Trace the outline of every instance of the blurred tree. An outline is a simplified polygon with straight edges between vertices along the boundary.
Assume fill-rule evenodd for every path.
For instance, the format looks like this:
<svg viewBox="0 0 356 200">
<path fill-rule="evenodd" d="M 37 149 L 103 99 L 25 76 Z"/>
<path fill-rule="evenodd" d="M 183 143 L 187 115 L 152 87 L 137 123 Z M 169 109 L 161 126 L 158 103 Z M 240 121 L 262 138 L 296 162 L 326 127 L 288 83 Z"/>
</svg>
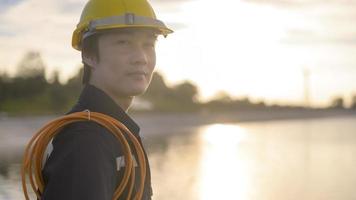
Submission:
<svg viewBox="0 0 356 200">
<path fill-rule="evenodd" d="M 27 52 L 21 61 L 20 61 L 18 66 L 17 67 L 17 71 L 16 76 L 19 77 L 27 78 L 31 77 L 35 77 L 39 76 L 44 75 L 45 70 L 45 66 L 43 62 L 39 52 L 35 51 L 30 51 L 28 52 Z"/>
<path fill-rule="evenodd" d="M 192 104 L 196 102 L 197 101 L 196 96 L 197 98 L 198 91 L 197 87 L 191 83 L 187 81 L 177 85 L 173 88 L 173 91 L 175 98 L 176 99 L 181 102 L 185 104 Z"/>
<path fill-rule="evenodd" d="M 83 86 L 81 80 L 82 75 L 83 71 L 83 68 L 81 67 L 77 74 L 68 80 L 66 84 L 61 84 L 59 80 L 59 72 L 55 71 L 53 74 L 47 90 L 46 94 L 48 97 L 48 101 L 51 111 L 58 113 L 62 113 L 68 111 L 68 109 L 74 105 L 80 93 Z"/>
<path fill-rule="evenodd" d="M 51 82 L 49 89 L 48 87 L 49 93 L 48 91 L 49 98 L 49 102 L 50 106 L 53 111 L 59 111 L 63 110 L 68 100 L 68 96 L 66 93 L 65 87 L 60 84 L 59 79 L 59 75 L 58 71 L 56 71 L 53 73 L 52 84 Z"/>
<path fill-rule="evenodd" d="M 331 107 L 334 108 L 344 108 L 344 99 L 341 97 L 335 97 L 332 101 Z"/>
<path fill-rule="evenodd" d="M 204 104 L 205 110 L 219 111 L 224 110 L 224 111 L 243 110 L 259 109 L 263 108 L 264 104 L 259 103 L 258 105 L 253 104 L 250 100 L 246 97 L 239 99 L 234 99 L 230 97 L 227 93 L 223 92 L 216 94 L 215 98 L 208 102 Z"/>
<path fill-rule="evenodd" d="M 18 70 L 15 77 L 11 79 L 5 80 L 3 78 L 2 85 L 2 100 L 11 98 L 15 99 L 31 97 L 38 95 L 46 89 L 47 85 L 44 72 L 45 66 L 43 63 L 39 53 L 37 52 L 28 52 L 21 61 L 18 66 Z"/>
<path fill-rule="evenodd" d="M 1 75 L 0 78 L 0 113 L 2 109 L 2 104 L 6 98 L 6 89 L 5 91 L 6 85 L 4 84 L 6 84 L 3 77 L 5 75 Z"/>
<path fill-rule="evenodd" d="M 162 75 L 161 76 L 158 72 L 154 72 L 152 76 L 152 79 L 149 86 L 147 90 L 142 96 L 144 98 L 151 100 L 159 98 L 166 96 L 169 92 L 169 89 L 166 84 Z"/>
<path fill-rule="evenodd" d="M 76 100 L 78 95 L 79 95 L 81 90 L 83 87 L 82 81 L 83 71 L 83 67 L 80 67 L 80 69 L 75 76 L 74 76 L 68 80 L 68 82 L 64 85 L 69 96 L 72 97 L 72 100 Z"/>
<path fill-rule="evenodd" d="M 197 110 L 196 100 L 197 90 L 196 86 L 188 82 L 185 82 L 176 86 L 172 88 L 168 87 L 165 82 L 163 76 L 156 72 L 155 72 L 152 77 L 150 85 L 146 92 L 141 97 L 149 101 L 153 104 L 154 110 L 161 111 L 188 111 Z"/>
<path fill-rule="evenodd" d="M 233 101 L 232 97 L 226 92 L 224 91 L 220 91 L 216 93 L 213 98 L 214 100 L 222 102 L 231 102 Z"/>
<path fill-rule="evenodd" d="M 352 109 L 356 109 L 356 94 L 355 95 L 354 94 L 352 98 L 351 107 Z"/>
<path fill-rule="evenodd" d="M 146 91 L 142 96 L 141 94 L 142 99 L 143 99 L 147 100 L 152 103 L 154 109 L 157 110 L 161 111 L 166 110 L 169 106 L 167 103 L 167 99 L 170 95 L 170 90 L 167 86 L 162 75 L 156 72 L 154 72 L 149 86 Z"/>
</svg>

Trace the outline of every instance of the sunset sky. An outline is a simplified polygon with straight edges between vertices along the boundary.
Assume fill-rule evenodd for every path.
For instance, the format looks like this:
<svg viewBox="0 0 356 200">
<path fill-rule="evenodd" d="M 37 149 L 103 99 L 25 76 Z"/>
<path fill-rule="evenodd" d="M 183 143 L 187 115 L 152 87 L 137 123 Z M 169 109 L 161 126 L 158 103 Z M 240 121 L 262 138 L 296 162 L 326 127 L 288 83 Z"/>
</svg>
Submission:
<svg viewBox="0 0 356 200">
<path fill-rule="evenodd" d="M 200 100 L 208 100 L 220 91 L 224 91 L 234 97 L 249 96 L 253 101 L 264 100 L 271 103 L 305 104 L 304 91 L 304 71 L 309 71 L 310 85 L 310 100 L 312 105 L 317 106 L 327 105 L 334 96 L 342 96 L 349 100 L 352 94 L 356 94 L 356 0 L 206 0 L 150 0 L 159 18 L 176 32 L 166 38 L 160 38 L 157 47 L 157 71 L 164 75 L 168 84 L 173 85 L 188 80 L 200 87 Z M 25 53 L 31 50 L 39 51 L 48 69 L 48 75 L 56 69 L 60 72 L 62 82 L 77 72 L 81 64 L 80 53 L 71 47 L 71 36 L 86 0 L 0 0 L 0 70 L 12 73 Z"/>
</svg>

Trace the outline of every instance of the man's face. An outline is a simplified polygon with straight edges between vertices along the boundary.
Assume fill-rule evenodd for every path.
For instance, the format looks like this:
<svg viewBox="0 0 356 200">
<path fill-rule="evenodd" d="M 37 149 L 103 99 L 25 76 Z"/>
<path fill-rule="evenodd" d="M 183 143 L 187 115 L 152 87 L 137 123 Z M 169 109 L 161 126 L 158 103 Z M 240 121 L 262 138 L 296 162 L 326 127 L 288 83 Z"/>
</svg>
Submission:
<svg viewBox="0 0 356 200">
<path fill-rule="evenodd" d="M 156 62 L 155 49 L 156 36 L 153 30 L 141 28 L 129 28 L 102 34 L 98 40 L 98 47 L 99 59 L 93 67 L 91 81 L 95 85 L 114 96 L 119 97 L 135 96 L 144 93 L 150 83 Z"/>
</svg>

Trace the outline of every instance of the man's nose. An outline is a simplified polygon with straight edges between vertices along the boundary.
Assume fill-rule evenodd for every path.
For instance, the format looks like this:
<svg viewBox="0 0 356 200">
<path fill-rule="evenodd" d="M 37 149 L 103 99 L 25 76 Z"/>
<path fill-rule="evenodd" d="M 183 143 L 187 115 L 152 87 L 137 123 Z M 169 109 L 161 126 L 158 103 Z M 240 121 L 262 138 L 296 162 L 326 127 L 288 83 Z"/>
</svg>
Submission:
<svg viewBox="0 0 356 200">
<path fill-rule="evenodd" d="M 138 65 L 146 65 L 148 61 L 148 56 L 146 51 L 145 53 L 144 47 L 140 45 L 135 45 L 133 49 L 132 58 L 132 60 L 133 64 Z"/>
</svg>

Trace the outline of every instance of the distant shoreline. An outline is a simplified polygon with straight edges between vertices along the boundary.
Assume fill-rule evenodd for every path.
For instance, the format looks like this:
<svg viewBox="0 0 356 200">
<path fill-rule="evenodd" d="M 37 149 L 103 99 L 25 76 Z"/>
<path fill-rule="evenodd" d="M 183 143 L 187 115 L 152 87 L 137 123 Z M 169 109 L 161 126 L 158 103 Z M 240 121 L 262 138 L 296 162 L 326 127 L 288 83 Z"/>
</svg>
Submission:
<svg viewBox="0 0 356 200">
<path fill-rule="evenodd" d="M 181 117 L 185 121 L 191 121 L 186 118 L 193 119 L 200 124 L 216 122 L 222 123 L 237 122 L 263 121 L 278 120 L 301 119 L 320 118 L 340 116 L 345 116 L 352 115 L 356 116 L 356 110 L 325 110 L 289 110 L 273 110 L 235 111 L 228 112 L 226 111 L 211 113 L 208 112 L 204 113 L 174 113 L 176 112 L 168 113 L 163 112 L 151 113 L 135 113 L 130 115 L 134 117 L 139 119 L 148 117 L 151 118 L 164 118 Z"/>
<path fill-rule="evenodd" d="M 333 109 L 335 110 L 275 110 L 267 111 L 269 110 L 249 111 L 206 113 L 140 113 L 131 115 L 142 126 L 141 128 L 149 135 L 154 134 L 154 135 L 166 132 L 167 130 L 171 130 L 178 127 L 190 128 L 217 123 L 230 123 L 261 122 L 265 121 L 303 119 L 313 119 L 333 117 L 352 116 L 356 116 L 356 110 L 339 110 Z M 157 131 L 157 126 L 161 129 L 158 133 Z"/>
<path fill-rule="evenodd" d="M 184 112 L 178 113 L 174 112 L 170 113 L 163 112 L 131 113 L 128 114 L 141 126 L 141 131 L 148 135 L 158 135 L 174 131 L 178 131 L 184 129 L 188 129 L 211 124 L 220 123 L 240 123 L 259 122 L 279 120 L 310 119 L 324 118 L 331 117 L 356 116 L 356 110 L 338 109 L 302 110 L 280 109 L 282 110 L 270 110 L 238 111 L 208 113 L 210 112 L 190 113 Z M 61 116 L 61 115 L 27 115 L 23 116 L 0 116 L 0 126 L 2 123 L 10 125 L 6 121 L 11 122 L 11 126 L 15 126 L 19 123 L 31 124 L 34 130 L 43 126 L 50 121 Z"/>
</svg>

